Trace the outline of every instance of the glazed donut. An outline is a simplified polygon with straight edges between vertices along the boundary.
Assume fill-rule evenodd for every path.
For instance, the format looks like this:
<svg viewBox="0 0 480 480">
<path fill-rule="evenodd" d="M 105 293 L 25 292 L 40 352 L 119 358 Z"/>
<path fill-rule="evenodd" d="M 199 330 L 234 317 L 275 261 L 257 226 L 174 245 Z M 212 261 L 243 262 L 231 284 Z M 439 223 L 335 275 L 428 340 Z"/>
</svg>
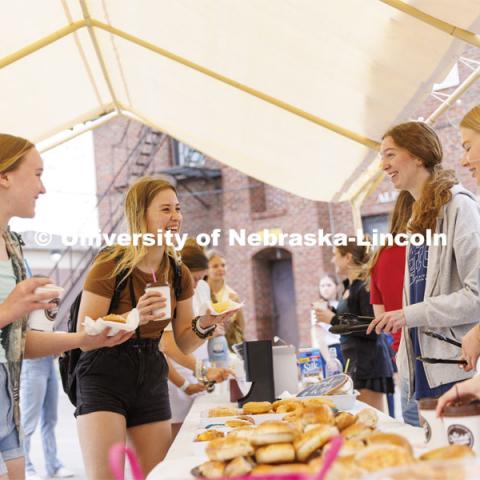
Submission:
<svg viewBox="0 0 480 480">
<path fill-rule="evenodd" d="M 286 413 L 293 414 L 297 416 L 300 416 L 303 412 L 304 408 L 302 403 L 290 401 L 287 401 L 282 404 L 277 406 L 276 413 Z"/>
<path fill-rule="evenodd" d="M 258 414 L 262 414 L 271 412 L 272 408 L 272 404 L 269 402 L 265 401 L 263 402 L 248 402 L 243 405 L 243 413 L 247 415 Z"/>
<path fill-rule="evenodd" d="M 228 436 L 229 437 L 212 440 L 206 447 L 206 453 L 209 459 L 212 460 L 221 461 L 230 460 L 236 457 L 253 455 L 254 450 L 249 441 L 245 439 Z"/>
<path fill-rule="evenodd" d="M 291 403 L 296 403 L 302 405 L 302 400 L 301 400 L 297 398 L 293 397 L 291 398 L 275 401 L 272 405 L 274 412 L 277 412 L 278 407 L 286 403 L 290 404 Z"/>
</svg>

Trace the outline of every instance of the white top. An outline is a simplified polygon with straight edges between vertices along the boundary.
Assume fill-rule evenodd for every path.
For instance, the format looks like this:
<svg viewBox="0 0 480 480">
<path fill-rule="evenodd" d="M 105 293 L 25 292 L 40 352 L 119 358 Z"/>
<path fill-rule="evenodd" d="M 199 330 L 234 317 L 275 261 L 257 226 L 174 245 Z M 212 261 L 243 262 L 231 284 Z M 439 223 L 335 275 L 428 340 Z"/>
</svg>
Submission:
<svg viewBox="0 0 480 480">
<path fill-rule="evenodd" d="M 340 335 L 330 333 L 329 329 L 331 325 L 321 322 L 317 322 L 314 310 L 311 310 L 311 335 L 312 347 L 318 348 L 319 344 L 319 340 L 323 338 L 324 342 L 329 346 L 340 343 Z"/>
<path fill-rule="evenodd" d="M 16 285 L 16 279 L 14 273 L 12 264 L 10 260 L 0 261 L 0 303 L 3 302 L 15 287 Z M 7 361 L 5 352 L 0 342 L 0 363 L 4 363 Z M 2 334 L 2 330 L 0 327 L 0 339 Z"/>
</svg>

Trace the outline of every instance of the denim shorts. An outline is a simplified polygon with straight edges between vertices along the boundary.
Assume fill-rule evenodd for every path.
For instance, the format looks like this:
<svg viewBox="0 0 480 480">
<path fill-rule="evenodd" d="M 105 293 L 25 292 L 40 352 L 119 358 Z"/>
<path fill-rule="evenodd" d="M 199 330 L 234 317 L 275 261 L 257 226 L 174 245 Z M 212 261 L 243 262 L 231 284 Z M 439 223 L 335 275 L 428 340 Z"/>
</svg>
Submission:
<svg viewBox="0 0 480 480">
<path fill-rule="evenodd" d="M 19 433 L 13 419 L 13 404 L 9 381 L 7 366 L 5 363 L 0 363 L 0 476 L 7 474 L 6 462 L 15 459 L 20 458 L 24 456 L 24 450 L 20 440 Z"/>
<path fill-rule="evenodd" d="M 168 364 L 163 354 L 159 350 L 159 339 L 131 339 L 122 344 L 111 348 L 104 348 L 82 353 L 77 366 L 77 402 L 75 416 L 101 411 L 107 411 L 121 414 L 126 418 L 127 428 L 155 422 L 169 420 L 171 416 L 167 382 L 168 372 Z"/>
</svg>

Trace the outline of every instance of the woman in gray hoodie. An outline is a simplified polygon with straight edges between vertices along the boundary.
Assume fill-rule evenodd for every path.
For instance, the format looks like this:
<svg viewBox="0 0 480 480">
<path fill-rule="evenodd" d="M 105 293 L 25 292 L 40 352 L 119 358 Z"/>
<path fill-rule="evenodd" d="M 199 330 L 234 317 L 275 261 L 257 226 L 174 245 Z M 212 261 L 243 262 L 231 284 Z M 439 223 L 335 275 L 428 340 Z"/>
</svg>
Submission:
<svg viewBox="0 0 480 480">
<path fill-rule="evenodd" d="M 443 241 L 432 244 L 408 245 L 407 252 L 402 309 L 382 314 L 371 323 L 368 331 L 387 332 L 403 331 L 397 362 L 402 375 L 408 377 L 410 396 L 418 399 L 430 397 L 438 397 L 451 388 L 453 384 L 470 377 L 471 373 L 461 370 L 455 364 L 424 363 L 416 359 L 420 356 L 441 359 L 459 358 L 460 351 L 457 347 L 423 334 L 427 330 L 446 336 L 460 339 L 473 327 L 480 317 L 480 208 L 474 195 L 459 185 L 452 171 L 442 170 L 442 149 L 438 137 L 428 125 L 420 122 L 408 122 L 394 127 L 383 136 L 381 148 L 383 168 L 397 190 L 408 191 L 415 200 L 411 218 L 408 225 L 409 233 L 428 235 L 428 231 L 444 235 Z"/>
</svg>

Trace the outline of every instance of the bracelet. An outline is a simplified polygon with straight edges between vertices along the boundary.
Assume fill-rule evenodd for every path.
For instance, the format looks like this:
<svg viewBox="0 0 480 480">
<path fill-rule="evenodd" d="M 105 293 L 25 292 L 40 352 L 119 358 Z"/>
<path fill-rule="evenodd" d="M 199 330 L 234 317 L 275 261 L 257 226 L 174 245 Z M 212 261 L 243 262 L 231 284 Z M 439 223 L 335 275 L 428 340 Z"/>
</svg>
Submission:
<svg viewBox="0 0 480 480">
<path fill-rule="evenodd" d="M 187 381 L 189 380 L 185 380 L 183 384 L 181 385 L 183 386 L 178 387 L 181 391 L 185 392 L 188 387 L 189 385 L 190 387 L 190 383 Z"/>
<path fill-rule="evenodd" d="M 193 319 L 192 320 L 192 331 L 201 339 L 205 339 L 211 336 L 216 328 L 216 324 L 212 325 L 213 326 L 206 328 L 208 329 L 202 329 L 204 328 L 200 327 L 199 322 L 200 317 L 198 316 Z"/>
</svg>

